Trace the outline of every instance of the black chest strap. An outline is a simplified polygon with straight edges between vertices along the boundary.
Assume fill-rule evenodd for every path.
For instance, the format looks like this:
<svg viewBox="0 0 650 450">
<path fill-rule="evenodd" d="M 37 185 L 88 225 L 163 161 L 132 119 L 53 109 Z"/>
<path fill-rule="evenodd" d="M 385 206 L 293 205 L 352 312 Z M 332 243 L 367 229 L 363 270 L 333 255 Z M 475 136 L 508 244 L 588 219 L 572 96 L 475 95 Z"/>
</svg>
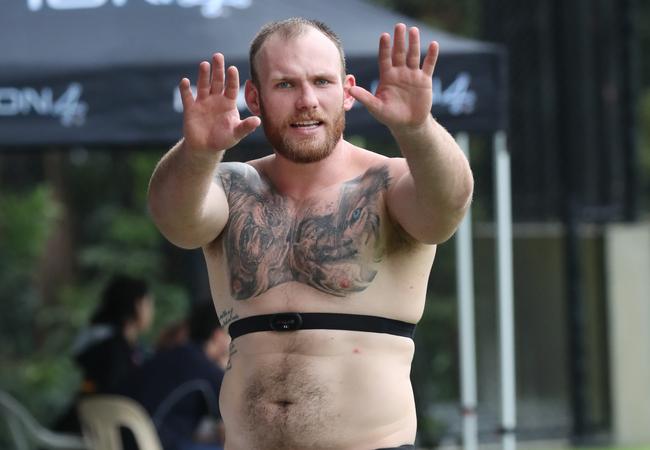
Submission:
<svg viewBox="0 0 650 450">
<path fill-rule="evenodd" d="M 308 329 L 326 329 L 384 333 L 407 337 L 413 339 L 415 330 L 415 324 L 377 316 L 334 313 L 300 313 L 291 312 L 252 316 L 240 319 L 230 324 L 229 333 L 232 339 L 249 333 L 265 331 L 287 332 Z"/>
</svg>

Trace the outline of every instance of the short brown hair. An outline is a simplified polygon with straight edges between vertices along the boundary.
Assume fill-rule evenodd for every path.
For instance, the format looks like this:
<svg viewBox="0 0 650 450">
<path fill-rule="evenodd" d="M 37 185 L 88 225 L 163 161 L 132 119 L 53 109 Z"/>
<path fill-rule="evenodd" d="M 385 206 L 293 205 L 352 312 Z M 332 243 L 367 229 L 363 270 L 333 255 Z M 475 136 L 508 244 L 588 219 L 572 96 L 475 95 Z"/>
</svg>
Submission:
<svg viewBox="0 0 650 450">
<path fill-rule="evenodd" d="M 253 83 L 259 87 L 259 77 L 256 69 L 255 58 L 260 49 L 270 36 L 279 33 L 283 39 L 287 39 L 296 37 L 303 33 L 309 28 L 313 28 L 322 33 L 334 43 L 340 55 L 342 78 L 346 75 L 346 64 L 344 52 L 340 38 L 324 23 L 316 20 L 295 17 L 287 19 L 268 23 L 261 28 L 251 43 L 249 51 L 249 58 L 250 76 Z"/>
</svg>

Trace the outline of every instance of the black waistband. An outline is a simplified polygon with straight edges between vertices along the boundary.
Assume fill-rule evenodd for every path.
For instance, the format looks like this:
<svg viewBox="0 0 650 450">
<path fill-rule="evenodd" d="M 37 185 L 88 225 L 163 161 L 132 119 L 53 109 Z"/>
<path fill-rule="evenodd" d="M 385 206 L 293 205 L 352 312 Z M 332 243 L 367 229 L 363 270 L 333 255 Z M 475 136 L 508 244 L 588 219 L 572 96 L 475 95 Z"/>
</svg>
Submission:
<svg viewBox="0 0 650 450">
<path fill-rule="evenodd" d="M 327 329 L 356 331 L 380 333 L 386 333 L 413 339 L 415 328 L 415 324 L 377 316 L 333 313 L 292 313 L 282 313 L 252 316 L 237 320 L 230 325 L 229 332 L 232 339 L 249 333 L 261 331 L 269 331 L 286 332 L 304 329 Z"/>
</svg>

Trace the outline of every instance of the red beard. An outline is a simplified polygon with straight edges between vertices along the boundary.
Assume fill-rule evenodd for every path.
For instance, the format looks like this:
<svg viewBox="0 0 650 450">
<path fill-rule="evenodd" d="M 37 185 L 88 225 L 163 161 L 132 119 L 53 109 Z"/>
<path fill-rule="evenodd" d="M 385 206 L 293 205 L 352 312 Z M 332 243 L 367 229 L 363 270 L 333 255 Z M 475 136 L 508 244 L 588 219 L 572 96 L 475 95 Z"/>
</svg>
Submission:
<svg viewBox="0 0 650 450">
<path fill-rule="evenodd" d="M 345 125 L 345 111 L 342 106 L 340 111 L 331 122 L 326 120 L 321 114 L 303 114 L 292 117 L 279 124 L 275 123 L 270 119 L 271 115 L 266 113 L 263 102 L 260 97 L 261 119 L 266 137 L 276 152 L 292 162 L 306 164 L 321 161 L 330 155 L 342 136 Z M 301 139 L 291 139 L 283 130 L 288 129 L 292 123 L 311 120 L 320 122 L 326 133 L 324 139 L 319 136 L 305 137 Z"/>
</svg>

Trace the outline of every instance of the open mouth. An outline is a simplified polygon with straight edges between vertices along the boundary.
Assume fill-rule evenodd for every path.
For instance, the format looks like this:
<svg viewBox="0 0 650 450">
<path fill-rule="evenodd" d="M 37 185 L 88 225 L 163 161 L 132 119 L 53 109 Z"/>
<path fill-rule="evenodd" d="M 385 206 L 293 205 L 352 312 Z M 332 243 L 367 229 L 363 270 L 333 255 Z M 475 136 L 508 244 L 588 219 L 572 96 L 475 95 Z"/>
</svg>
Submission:
<svg viewBox="0 0 650 450">
<path fill-rule="evenodd" d="M 301 121 L 295 122 L 290 125 L 292 128 L 303 129 L 311 129 L 316 128 L 324 123 L 322 121 L 314 120 L 307 120 L 305 121 Z"/>
</svg>

